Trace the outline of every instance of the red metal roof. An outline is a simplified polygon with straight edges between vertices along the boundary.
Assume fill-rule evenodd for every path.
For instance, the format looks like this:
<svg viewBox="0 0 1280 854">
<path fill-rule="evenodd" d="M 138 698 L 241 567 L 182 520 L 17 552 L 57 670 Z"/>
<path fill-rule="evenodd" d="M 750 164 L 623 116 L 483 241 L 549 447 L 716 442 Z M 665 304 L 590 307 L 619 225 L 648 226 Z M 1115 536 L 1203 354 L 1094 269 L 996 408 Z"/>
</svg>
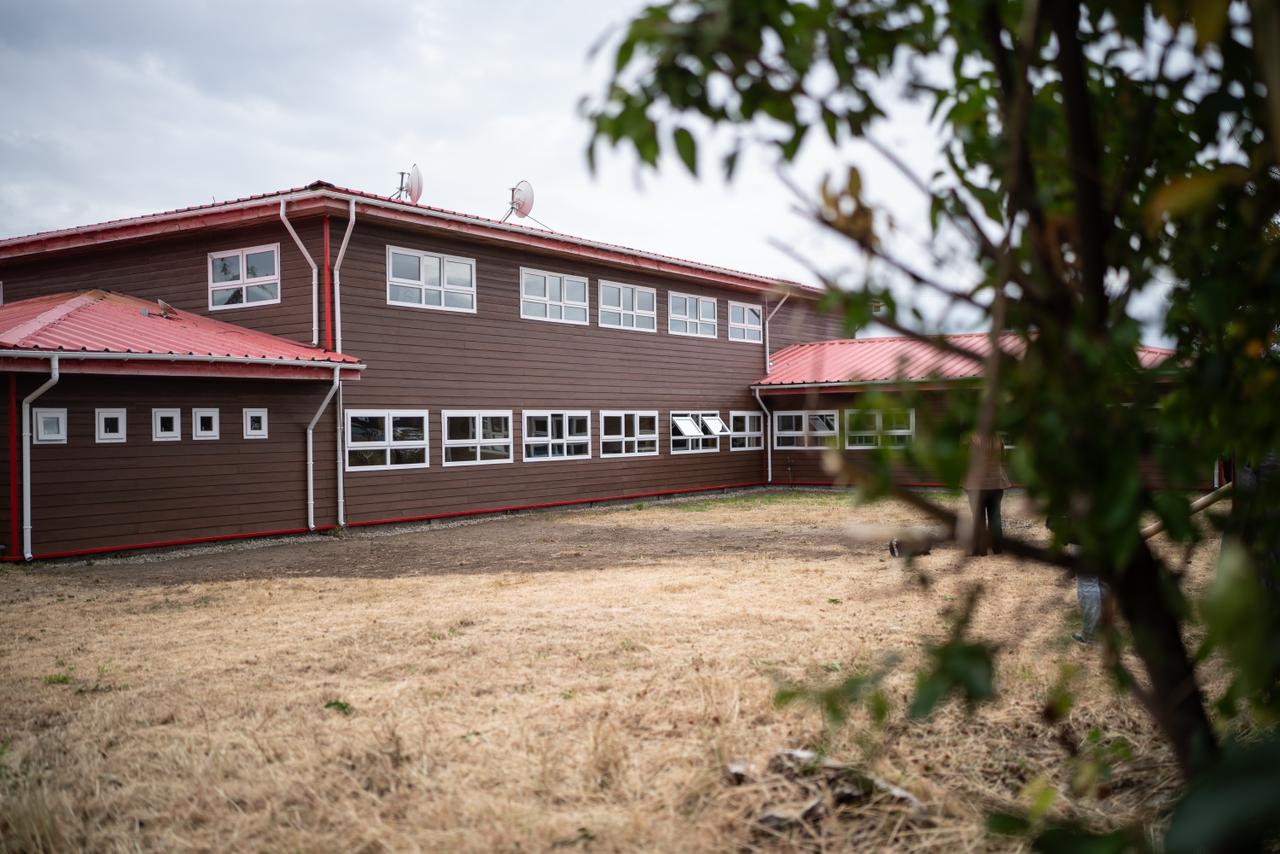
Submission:
<svg viewBox="0 0 1280 854">
<path fill-rule="evenodd" d="M 170 307 L 137 297 L 100 290 L 90 290 L 47 295 L 0 306 L 0 359 L 9 360 L 33 353 L 121 355 L 123 362 L 133 355 L 174 356 L 176 361 L 258 364 L 271 363 L 331 371 L 335 367 L 358 370 L 361 362 L 354 356 L 333 352 Z"/>
<path fill-rule="evenodd" d="M 941 352 L 928 344 L 910 337 L 891 337 L 821 341 L 791 345 L 772 356 L 770 373 L 754 385 L 768 387 L 862 384 L 935 380 L 954 380 L 979 377 L 982 373 L 982 364 L 954 353 Z M 984 357 L 990 352 L 990 336 L 986 333 L 937 336 L 950 344 Z M 1173 350 L 1141 346 L 1138 350 L 1139 363 L 1145 368 L 1154 367 L 1171 356 Z M 1021 336 L 1011 333 L 1001 336 L 1001 349 L 1018 358 L 1025 350 L 1025 341 Z"/>
<path fill-rule="evenodd" d="M 0 239 L 0 260 L 47 251 L 92 245 L 96 243 L 176 232 L 198 227 L 245 222 L 252 218 L 275 217 L 279 202 L 301 207 L 305 202 L 330 199 L 340 202 L 366 200 L 377 207 L 362 207 L 359 215 L 397 218 L 489 238 L 522 243 L 563 253 L 662 270 L 669 273 L 711 277 L 723 284 L 753 291 L 788 289 L 813 292 L 819 289 L 802 283 L 734 270 L 729 268 L 474 215 L 342 187 L 322 180 L 305 186 L 100 223 Z M 291 207 L 289 213 L 315 212 Z"/>
</svg>

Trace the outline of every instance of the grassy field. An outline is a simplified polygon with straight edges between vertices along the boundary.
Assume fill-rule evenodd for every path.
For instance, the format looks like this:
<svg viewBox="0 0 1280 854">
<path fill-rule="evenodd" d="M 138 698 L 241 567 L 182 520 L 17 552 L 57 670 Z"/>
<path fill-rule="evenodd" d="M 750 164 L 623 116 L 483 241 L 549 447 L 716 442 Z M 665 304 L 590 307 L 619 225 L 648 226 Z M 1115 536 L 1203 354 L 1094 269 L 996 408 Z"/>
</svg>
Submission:
<svg viewBox="0 0 1280 854">
<path fill-rule="evenodd" d="M 1041 723 L 1040 710 L 1063 665 L 1079 667 L 1069 732 L 1130 751 L 1098 797 L 1052 807 L 1102 825 L 1154 814 L 1170 799 L 1176 773 L 1136 704 L 1113 695 L 1094 652 L 1073 645 L 1074 589 L 1064 578 L 999 556 L 963 563 L 956 550 L 938 549 L 909 572 L 879 544 L 846 543 L 848 523 L 923 524 L 915 512 L 891 503 L 861 508 L 834 494 L 759 493 L 744 497 L 524 515 L 465 525 L 357 535 L 136 561 L 4 570 L 0 582 L 0 850 L 462 850 L 694 850 L 820 848 L 984 850 L 1012 845 L 983 831 L 985 812 L 1022 803 L 1050 785 L 1065 791 L 1071 774 L 1055 732 Z M 764 771 L 771 754 L 823 743 L 824 725 L 813 709 L 773 705 L 778 679 L 830 682 L 878 665 L 890 651 L 903 657 L 886 686 L 894 707 L 883 731 L 858 716 L 829 740 L 833 757 L 856 764 L 918 796 L 923 812 L 886 797 L 834 811 L 797 829 L 765 826 L 761 813 L 801 805 L 805 793 Z M 907 723 L 902 713 L 925 642 L 946 632 L 946 615 L 976 582 L 986 588 L 972 627 L 975 636 L 1000 642 L 999 701 L 969 718 L 951 706 L 925 723 Z M 1212 551 L 1206 547 L 1188 565 L 1191 586 L 1205 583 Z M 1011 528 L 1032 536 L 1044 531 L 1007 500 Z M 723 769 L 732 760 L 750 764 L 753 782 L 731 786 Z"/>
</svg>

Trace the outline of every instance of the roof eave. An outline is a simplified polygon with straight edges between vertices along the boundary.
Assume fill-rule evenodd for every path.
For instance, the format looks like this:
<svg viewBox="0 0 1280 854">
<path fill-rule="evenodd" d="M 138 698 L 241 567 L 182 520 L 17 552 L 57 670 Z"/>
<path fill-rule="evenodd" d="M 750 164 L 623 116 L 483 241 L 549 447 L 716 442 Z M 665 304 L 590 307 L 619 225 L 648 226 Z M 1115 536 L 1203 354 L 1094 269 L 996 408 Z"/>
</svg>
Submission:
<svg viewBox="0 0 1280 854">
<path fill-rule="evenodd" d="M 628 251 L 606 243 L 550 232 L 545 235 L 521 226 L 476 220 L 467 216 L 326 187 L 316 187 L 233 203 L 217 208 L 197 208 L 0 240 L 0 262 L 110 243 L 183 234 L 209 228 L 254 224 L 277 219 L 282 200 L 290 217 L 324 213 L 345 214 L 354 201 L 358 216 L 417 226 L 440 233 L 462 234 L 486 242 L 535 248 L 562 256 L 584 258 L 619 267 L 645 270 L 759 294 L 788 292 L 816 299 L 823 291 L 799 283 L 742 273 L 638 250 Z"/>
</svg>

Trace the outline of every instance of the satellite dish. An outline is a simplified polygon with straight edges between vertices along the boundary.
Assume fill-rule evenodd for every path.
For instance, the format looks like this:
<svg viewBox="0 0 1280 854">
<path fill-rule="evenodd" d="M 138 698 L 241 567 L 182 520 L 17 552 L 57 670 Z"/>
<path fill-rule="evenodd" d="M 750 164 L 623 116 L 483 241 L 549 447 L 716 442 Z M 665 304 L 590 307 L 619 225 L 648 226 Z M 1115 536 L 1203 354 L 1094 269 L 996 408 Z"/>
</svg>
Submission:
<svg viewBox="0 0 1280 854">
<path fill-rule="evenodd" d="M 526 217 L 531 213 L 534 202 L 534 191 L 532 186 L 527 180 L 521 180 L 516 186 L 512 188 L 511 209 L 518 216 L 522 218 Z"/>
<path fill-rule="evenodd" d="M 423 180 L 421 172 L 416 162 L 412 167 L 408 176 L 407 187 L 407 195 L 412 203 L 417 204 L 423 192 Z"/>
<path fill-rule="evenodd" d="M 511 201 L 508 209 L 500 222 L 506 222 L 513 213 L 522 218 L 530 217 L 534 202 L 534 191 L 532 185 L 527 180 L 520 180 L 517 185 L 511 188 Z"/>
</svg>

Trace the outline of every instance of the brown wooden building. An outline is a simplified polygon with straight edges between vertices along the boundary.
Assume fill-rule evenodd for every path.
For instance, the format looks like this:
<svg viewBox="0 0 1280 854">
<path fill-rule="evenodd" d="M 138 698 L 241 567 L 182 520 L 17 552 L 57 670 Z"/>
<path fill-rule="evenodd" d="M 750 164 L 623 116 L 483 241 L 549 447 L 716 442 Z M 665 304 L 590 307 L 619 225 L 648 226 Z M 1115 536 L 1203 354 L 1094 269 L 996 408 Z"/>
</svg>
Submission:
<svg viewBox="0 0 1280 854">
<path fill-rule="evenodd" d="M 974 371 L 908 339 L 841 339 L 840 321 L 817 311 L 818 292 L 787 282 L 315 183 L 305 188 L 0 241 L 0 358 L 8 400 L 0 415 L 9 449 L 0 458 L 3 559 L 20 560 L 755 485 L 832 483 L 831 453 L 856 468 L 868 448 L 910 445 L 928 411 L 868 408 L 864 394 L 909 386 L 934 403 Z M 956 336 L 956 343 L 980 351 L 987 336 Z M 904 484 L 928 484 L 903 464 L 897 473 Z M 1139 357 L 1153 365 L 1169 353 L 1145 347 Z"/>
<path fill-rule="evenodd" d="M 839 336 L 839 322 L 816 312 L 816 292 L 791 283 L 318 184 L 279 193 L 0 241 L 0 363 L 7 381 L 2 538 L 6 560 L 43 557 L 761 484 L 767 481 L 766 422 L 750 386 L 768 371 L 768 356 L 793 343 Z"/>
</svg>

